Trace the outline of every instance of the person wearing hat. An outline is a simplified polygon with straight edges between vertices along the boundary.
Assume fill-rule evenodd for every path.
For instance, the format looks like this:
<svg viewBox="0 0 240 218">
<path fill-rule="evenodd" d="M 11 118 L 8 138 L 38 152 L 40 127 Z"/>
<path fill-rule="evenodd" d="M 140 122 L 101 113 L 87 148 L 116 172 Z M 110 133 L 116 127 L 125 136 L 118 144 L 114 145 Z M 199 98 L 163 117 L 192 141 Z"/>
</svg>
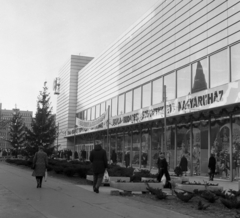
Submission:
<svg viewBox="0 0 240 218">
<path fill-rule="evenodd" d="M 41 188 L 42 186 L 42 180 L 44 175 L 45 177 L 45 173 L 48 166 L 48 160 L 47 155 L 43 150 L 43 146 L 39 146 L 39 151 L 35 153 L 35 155 L 33 159 L 33 168 L 34 170 L 32 176 L 35 176 L 36 178 L 37 184 L 37 188 Z"/>
</svg>

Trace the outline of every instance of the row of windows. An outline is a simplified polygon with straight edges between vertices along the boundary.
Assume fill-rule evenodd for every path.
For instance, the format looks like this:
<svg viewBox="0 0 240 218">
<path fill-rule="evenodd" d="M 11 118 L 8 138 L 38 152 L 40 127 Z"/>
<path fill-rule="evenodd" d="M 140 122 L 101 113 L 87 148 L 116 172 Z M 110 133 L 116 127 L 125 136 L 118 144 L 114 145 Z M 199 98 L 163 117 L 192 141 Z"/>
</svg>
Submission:
<svg viewBox="0 0 240 218">
<path fill-rule="evenodd" d="M 166 94 L 167 100 L 170 100 L 190 94 L 232 82 L 240 79 L 240 42 L 216 53 L 210 56 L 204 58 L 196 62 L 172 72 L 127 92 L 79 113 L 77 116 L 81 119 L 88 120 L 93 120 L 97 118 L 105 112 L 109 105 L 111 109 L 110 115 L 114 116 L 126 113 L 146 107 L 157 104 L 163 101 L 163 86 L 166 85 Z"/>
</svg>

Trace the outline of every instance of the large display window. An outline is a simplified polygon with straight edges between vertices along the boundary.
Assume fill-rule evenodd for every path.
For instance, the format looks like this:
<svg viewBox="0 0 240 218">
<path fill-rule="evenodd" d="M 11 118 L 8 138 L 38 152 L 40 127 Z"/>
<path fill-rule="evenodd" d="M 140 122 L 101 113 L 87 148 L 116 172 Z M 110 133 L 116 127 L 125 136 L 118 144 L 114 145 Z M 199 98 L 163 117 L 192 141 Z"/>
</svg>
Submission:
<svg viewBox="0 0 240 218">
<path fill-rule="evenodd" d="M 164 77 L 164 85 L 166 85 L 166 94 L 167 100 L 171 100 L 176 98 L 176 76 L 175 72 L 169 74 L 165 76 Z"/>
<path fill-rule="evenodd" d="M 232 133 L 233 139 L 232 137 L 233 150 L 232 148 L 233 154 L 232 153 L 233 158 L 233 163 L 232 161 L 233 167 L 233 178 L 236 180 L 240 180 L 240 113 L 239 113 L 232 116 Z"/>
<path fill-rule="evenodd" d="M 229 117 L 221 117 L 223 118 L 216 119 L 212 118 L 211 121 L 211 148 L 210 152 L 215 155 L 216 161 L 217 161 L 216 168 L 216 173 L 215 177 L 220 178 L 229 179 L 230 177 L 230 122 Z"/>
<path fill-rule="evenodd" d="M 209 80 L 208 63 L 207 58 L 201 60 L 196 63 L 192 64 L 192 93 L 195 93 L 204 90 L 208 89 L 209 85 Z"/>
<path fill-rule="evenodd" d="M 117 108 L 118 110 L 117 105 L 118 101 L 117 103 L 117 97 L 116 97 L 112 99 L 112 111 L 111 109 L 112 113 L 111 115 L 114 116 L 118 115 L 117 114 Z"/>
<path fill-rule="evenodd" d="M 96 106 L 92 107 L 91 116 L 91 120 L 94 120 L 96 118 L 95 107 Z"/>
<path fill-rule="evenodd" d="M 117 147 L 116 151 L 117 157 L 117 164 L 122 165 L 123 163 L 124 146 L 124 134 L 118 134 L 117 137 Z"/>
<path fill-rule="evenodd" d="M 163 79 L 161 78 L 158 79 L 153 81 L 152 86 L 153 86 L 152 91 L 153 89 L 152 94 L 153 92 L 152 96 L 153 94 L 152 99 L 152 104 L 154 105 L 159 103 L 163 101 L 162 97 L 163 89 Z"/>
<path fill-rule="evenodd" d="M 127 113 L 132 111 L 132 104 L 133 106 L 132 97 L 132 91 L 128 92 L 126 94 L 126 103 L 125 112 Z"/>
<path fill-rule="evenodd" d="M 229 82 L 229 78 L 228 61 L 228 53 L 227 49 L 224 50 L 219 52 L 211 56 L 210 57 L 210 88 L 216 87 L 227 83 Z"/>
<path fill-rule="evenodd" d="M 240 60 L 239 62 L 240 58 L 240 43 L 237 44 L 231 47 L 231 81 L 236 81 L 240 79 Z"/>
<path fill-rule="evenodd" d="M 124 103 L 125 97 L 124 99 L 125 95 L 123 94 L 119 96 L 118 101 L 118 115 L 124 114 Z"/>
<path fill-rule="evenodd" d="M 151 83 L 150 83 L 143 85 L 143 89 L 141 90 L 143 90 L 142 99 L 142 108 L 146 107 L 151 105 Z"/>
<path fill-rule="evenodd" d="M 151 167 L 153 170 L 157 170 L 157 161 L 159 154 L 159 153 L 161 150 L 162 145 L 161 138 L 161 129 L 159 128 L 153 128 L 152 131 L 152 143 L 151 150 L 152 148 L 151 155 L 152 157 L 151 158 L 152 164 L 151 162 Z"/>
<path fill-rule="evenodd" d="M 98 105 L 100 104 L 96 105 L 96 117 L 97 119 L 100 115 L 100 105 Z"/>
<path fill-rule="evenodd" d="M 144 168 L 149 168 L 150 164 L 149 162 L 150 158 L 150 138 L 149 131 L 147 130 L 142 130 L 142 134 L 141 147 L 142 145 L 141 152 L 141 167 Z"/>
<path fill-rule="evenodd" d="M 133 132 L 133 140 L 132 155 L 132 167 L 137 167 L 137 169 L 140 165 L 140 132 Z"/>
<path fill-rule="evenodd" d="M 132 146 L 131 132 L 126 132 L 124 136 L 124 163 L 125 167 L 130 167 L 131 153 L 131 144 Z"/>
<path fill-rule="evenodd" d="M 190 66 L 188 66 L 186 67 L 181 69 L 177 71 L 177 97 L 181 97 L 190 94 L 191 90 L 190 85 L 191 87 L 191 70 Z"/>
<path fill-rule="evenodd" d="M 133 110 L 136 110 L 141 108 L 141 87 L 134 89 L 134 97 L 133 106 Z"/>
</svg>

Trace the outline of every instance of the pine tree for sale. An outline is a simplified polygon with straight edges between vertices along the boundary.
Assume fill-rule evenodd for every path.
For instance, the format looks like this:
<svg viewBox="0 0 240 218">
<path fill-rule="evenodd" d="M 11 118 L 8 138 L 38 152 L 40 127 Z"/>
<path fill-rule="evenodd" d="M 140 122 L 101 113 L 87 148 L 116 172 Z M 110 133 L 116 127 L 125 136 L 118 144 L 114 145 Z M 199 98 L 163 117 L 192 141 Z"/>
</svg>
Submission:
<svg viewBox="0 0 240 218">
<path fill-rule="evenodd" d="M 39 145 L 44 147 L 44 151 L 49 155 L 53 154 L 54 148 L 54 142 L 56 138 L 56 131 L 55 118 L 52 114 L 52 107 L 50 107 L 50 95 L 47 90 L 49 90 L 48 89 L 45 82 L 43 89 L 43 91 L 40 91 L 40 95 L 38 97 L 37 106 L 37 110 L 35 116 L 36 117 L 32 119 L 31 128 L 32 129 L 28 129 L 27 134 L 28 144 L 27 148 L 28 152 L 30 155 L 34 155 L 38 150 Z"/>
<path fill-rule="evenodd" d="M 15 149 L 15 153 L 14 151 L 16 158 L 19 153 L 19 149 L 23 148 L 23 147 L 25 143 L 25 126 L 21 115 L 19 111 L 20 110 L 14 110 L 12 119 L 11 120 L 9 128 L 9 141 L 11 144 L 11 146 Z"/>
</svg>

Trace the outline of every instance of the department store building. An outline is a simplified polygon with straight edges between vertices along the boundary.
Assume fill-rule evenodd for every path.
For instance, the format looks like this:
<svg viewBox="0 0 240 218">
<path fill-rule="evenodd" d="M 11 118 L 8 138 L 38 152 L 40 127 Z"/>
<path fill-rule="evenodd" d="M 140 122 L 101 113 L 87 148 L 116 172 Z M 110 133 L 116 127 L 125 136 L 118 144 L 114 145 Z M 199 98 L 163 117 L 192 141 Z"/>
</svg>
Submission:
<svg viewBox="0 0 240 218">
<path fill-rule="evenodd" d="M 240 0 L 205 0 L 201 1 L 179 0 L 161 1 L 149 10 L 146 14 L 111 45 L 98 57 L 94 58 L 73 55 L 67 65 L 60 71 L 61 87 L 58 99 L 57 118 L 61 129 L 65 130 L 65 135 L 59 136 L 61 143 L 61 148 L 69 148 L 79 151 L 84 147 L 88 154 L 92 149 L 94 143 L 101 142 L 110 157 L 113 150 L 117 151 L 117 163 L 124 165 L 129 157 L 130 166 L 148 169 L 156 169 L 156 162 L 159 151 L 164 151 L 171 171 L 179 164 L 181 158 L 184 154 L 188 160 L 189 175 L 201 175 L 206 176 L 208 172 L 208 160 L 212 152 L 216 155 L 218 176 L 229 180 L 240 179 Z M 165 120 L 163 92 L 163 86 L 166 86 L 166 126 Z M 74 60 L 80 63 L 85 60 L 84 64 L 79 68 L 72 68 Z M 163 136 L 166 127 L 166 137 Z"/>
</svg>

